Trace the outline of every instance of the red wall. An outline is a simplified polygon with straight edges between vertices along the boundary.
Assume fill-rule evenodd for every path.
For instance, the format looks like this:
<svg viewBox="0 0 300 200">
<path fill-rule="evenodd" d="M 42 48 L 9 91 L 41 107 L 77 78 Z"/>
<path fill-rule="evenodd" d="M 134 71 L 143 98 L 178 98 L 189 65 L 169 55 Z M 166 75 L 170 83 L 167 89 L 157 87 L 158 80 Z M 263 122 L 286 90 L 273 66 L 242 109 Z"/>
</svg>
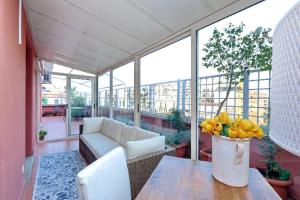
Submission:
<svg viewBox="0 0 300 200">
<path fill-rule="evenodd" d="M 32 40 L 30 31 L 27 28 L 26 35 L 26 156 L 28 156 L 33 155 L 36 136 L 36 121 L 37 105 L 36 78 L 36 72 L 35 74 L 36 68 L 35 51 Z"/>
<path fill-rule="evenodd" d="M 25 155 L 26 112 L 26 26 L 25 15 L 23 15 L 23 42 L 21 46 L 18 43 L 18 0 L 0 0 L 0 200 L 14 200 L 19 198 L 22 190 L 23 184 L 22 166 L 23 166 Z"/>
</svg>

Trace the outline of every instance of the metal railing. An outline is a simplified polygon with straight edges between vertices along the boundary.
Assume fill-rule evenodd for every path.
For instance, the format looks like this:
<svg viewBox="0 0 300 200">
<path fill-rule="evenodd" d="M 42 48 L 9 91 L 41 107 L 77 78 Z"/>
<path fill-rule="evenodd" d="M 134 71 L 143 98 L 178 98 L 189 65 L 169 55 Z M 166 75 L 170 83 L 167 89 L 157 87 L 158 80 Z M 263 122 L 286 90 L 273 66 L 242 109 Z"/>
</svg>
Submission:
<svg viewBox="0 0 300 200">
<path fill-rule="evenodd" d="M 240 117 L 248 118 L 260 124 L 264 125 L 268 122 L 264 121 L 267 119 L 270 96 L 270 87 L 271 71 L 252 71 L 248 73 L 245 73 L 243 81 L 232 87 L 229 97 L 223 107 L 222 111 L 227 111 L 233 118 Z M 189 79 L 178 80 L 145 85 L 141 85 L 141 111 L 157 114 L 167 114 L 171 108 L 176 108 L 184 111 L 187 117 L 189 117 L 191 113 L 191 84 Z M 228 82 L 225 75 L 215 75 L 213 76 L 199 77 L 198 84 L 198 114 L 200 118 L 211 118 L 215 116 L 220 102 L 224 99 L 228 85 Z M 113 108 L 118 109 L 133 110 L 134 106 L 134 87 L 113 86 Z M 99 88 L 98 98 L 100 107 L 109 105 L 109 87 L 104 88 Z"/>
</svg>

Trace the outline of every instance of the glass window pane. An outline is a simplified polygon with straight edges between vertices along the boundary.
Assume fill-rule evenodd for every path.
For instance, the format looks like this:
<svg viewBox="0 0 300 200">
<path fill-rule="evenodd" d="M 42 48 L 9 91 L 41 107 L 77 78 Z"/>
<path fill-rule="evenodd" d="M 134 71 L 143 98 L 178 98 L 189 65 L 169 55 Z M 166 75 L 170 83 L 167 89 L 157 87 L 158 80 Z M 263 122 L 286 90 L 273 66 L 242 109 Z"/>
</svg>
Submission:
<svg viewBox="0 0 300 200">
<path fill-rule="evenodd" d="M 134 126 L 134 62 L 130 62 L 130 63 L 113 70 L 113 118 L 119 121 L 121 121 L 128 125 Z"/>
<path fill-rule="evenodd" d="M 271 71 L 260 71 L 260 67 L 265 66 L 259 62 L 262 61 L 262 56 L 253 63 L 254 59 L 250 61 L 250 65 L 246 63 L 247 58 L 242 55 L 243 47 L 247 46 L 245 38 L 237 40 L 240 36 L 243 37 L 247 34 L 257 31 L 259 27 L 263 28 L 271 31 L 267 34 L 272 37 L 275 27 L 288 10 L 294 5 L 296 1 L 287 1 L 284 5 L 278 1 L 269 1 L 262 2 L 237 13 L 197 31 L 197 60 L 199 77 L 197 82 L 198 94 L 198 106 L 197 110 L 200 121 L 207 118 L 211 118 L 215 116 L 217 110 L 226 111 L 233 117 L 243 117 L 243 114 L 249 113 L 249 119 L 261 125 L 268 125 L 267 120 L 269 116 L 269 100 Z M 228 89 L 229 85 L 227 80 L 232 71 L 240 71 L 241 77 L 236 82 L 231 90 Z M 242 70 L 251 66 L 251 64 L 256 64 L 250 69 L 249 82 L 243 82 L 248 80 L 247 77 L 244 79 Z M 203 139 L 200 148 L 206 148 L 211 146 L 210 140 L 206 139 L 207 135 L 203 134 Z M 249 49 L 244 49 L 246 53 L 259 52 L 260 45 L 255 45 L 255 51 L 250 52 Z M 244 100 L 243 97 L 249 95 L 249 102 Z M 236 34 L 238 30 L 242 30 L 241 34 Z M 244 113 L 243 109 L 249 107 Z M 255 44 L 255 40 L 250 43 Z M 215 81 L 218 77 L 220 81 Z M 244 86 L 249 85 L 249 89 Z M 220 105 L 223 109 L 218 109 Z M 252 59 L 253 55 L 248 57 Z M 227 94 L 229 97 L 226 101 Z M 226 91 L 230 92 L 229 95 Z M 230 28 L 237 27 L 234 29 Z"/>
<path fill-rule="evenodd" d="M 157 51 L 142 58 L 141 59 L 141 127 L 148 130 L 159 133 L 166 136 L 166 142 L 171 145 L 183 143 L 189 143 L 190 137 L 190 122 L 191 108 L 190 97 L 191 53 L 191 37 L 186 38 Z M 185 157 L 190 157 L 190 155 L 186 153 Z"/>
<path fill-rule="evenodd" d="M 101 116 L 105 117 L 109 117 L 110 93 L 110 72 L 108 72 L 98 77 L 98 115 Z"/>
</svg>

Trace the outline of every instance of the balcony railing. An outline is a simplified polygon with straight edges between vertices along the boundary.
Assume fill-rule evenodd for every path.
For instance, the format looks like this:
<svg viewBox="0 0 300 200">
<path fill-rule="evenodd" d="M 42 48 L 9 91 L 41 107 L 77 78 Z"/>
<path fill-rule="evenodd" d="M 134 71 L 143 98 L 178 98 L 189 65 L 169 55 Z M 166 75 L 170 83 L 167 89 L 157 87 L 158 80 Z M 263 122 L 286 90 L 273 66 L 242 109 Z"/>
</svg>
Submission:
<svg viewBox="0 0 300 200">
<path fill-rule="evenodd" d="M 248 118 L 262 125 L 266 125 L 270 98 L 270 87 L 271 71 L 252 71 L 248 73 L 245 73 L 244 80 L 236 85 L 231 89 L 229 97 L 224 105 L 222 110 L 227 112 L 233 117 L 241 117 Z M 145 85 L 141 85 L 141 111 L 156 114 L 166 114 L 171 108 L 175 108 L 183 110 L 188 118 L 191 114 L 191 83 L 189 79 L 178 80 Z M 198 81 L 198 114 L 200 118 L 210 118 L 216 115 L 219 104 L 225 97 L 228 84 L 225 75 L 215 75 L 213 76 L 200 77 Z M 123 85 L 113 86 L 113 108 L 120 110 L 133 110 L 134 106 L 134 88 Z M 100 107 L 109 105 L 110 97 L 109 98 L 110 91 L 108 87 L 104 88 L 99 88 L 98 98 Z"/>
</svg>

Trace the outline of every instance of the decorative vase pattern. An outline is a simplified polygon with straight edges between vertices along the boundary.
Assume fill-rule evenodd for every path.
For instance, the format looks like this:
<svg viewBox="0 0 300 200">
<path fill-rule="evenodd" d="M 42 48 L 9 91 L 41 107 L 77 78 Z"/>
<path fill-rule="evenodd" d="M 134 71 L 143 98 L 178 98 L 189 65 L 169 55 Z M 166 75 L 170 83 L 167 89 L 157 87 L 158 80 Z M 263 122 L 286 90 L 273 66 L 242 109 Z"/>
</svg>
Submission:
<svg viewBox="0 0 300 200">
<path fill-rule="evenodd" d="M 235 187 L 243 187 L 248 185 L 249 167 L 249 157 L 250 139 L 247 138 L 243 139 L 234 139 L 222 136 L 212 136 L 212 155 L 213 177 L 223 183 Z"/>
</svg>

